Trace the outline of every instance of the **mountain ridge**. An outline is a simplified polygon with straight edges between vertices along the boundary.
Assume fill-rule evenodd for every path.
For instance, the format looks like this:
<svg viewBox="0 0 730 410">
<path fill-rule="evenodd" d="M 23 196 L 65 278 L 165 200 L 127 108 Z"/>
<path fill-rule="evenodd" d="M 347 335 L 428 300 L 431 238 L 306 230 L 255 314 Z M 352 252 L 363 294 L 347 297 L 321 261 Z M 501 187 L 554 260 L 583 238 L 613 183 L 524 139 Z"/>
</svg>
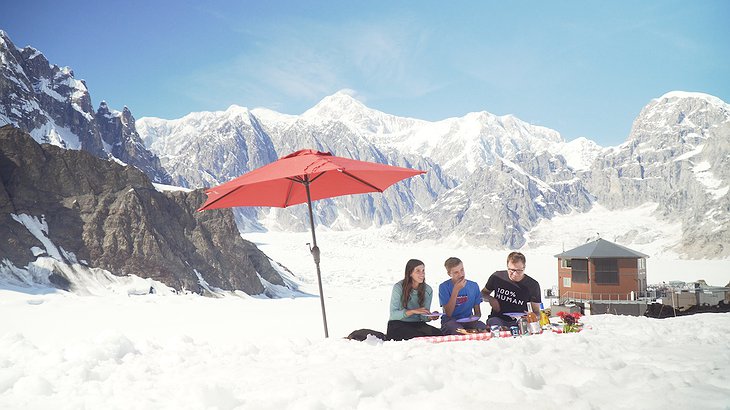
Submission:
<svg viewBox="0 0 730 410">
<path fill-rule="evenodd" d="M 439 178 L 423 183 L 416 177 L 402 184 L 418 202 L 410 201 L 398 218 L 377 209 L 391 207 L 398 195 L 380 206 L 354 197 L 322 201 L 317 216 L 320 224 L 345 227 L 363 227 L 388 223 L 399 223 L 403 240 L 436 239 L 458 232 L 466 241 L 494 247 L 519 248 L 525 245 L 526 234 L 543 219 L 574 211 L 585 212 L 596 202 L 615 209 L 657 202 L 657 214 L 665 218 L 680 218 L 686 227 L 685 234 L 694 240 L 686 240 L 676 249 L 679 254 L 688 255 L 700 233 L 694 230 L 689 202 L 702 207 L 706 202 L 700 192 L 695 193 L 678 208 L 669 205 L 677 199 L 676 190 L 693 192 L 694 175 L 704 175 L 704 181 L 712 187 L 720 207 L 716 214 L 719 226 L 726 226 L 727 198 L 724 190 L 730 180 L 723 174 L 718 179 L 713 171 L 720 165 L 692 165 L 679 184 L 665 178 L 672 174 L 671 168 L 658 165 L 684 160 L 694 150 L 705 140 L 695 135 L 714 135 L 713 126 L 723 127 L 728 118 L 725 102 L 706 94 L 675 91 L 650 101 L 634 122 L 632 132 L 623 144 L 605 148 L 584 137 L 567 143 L 557 131 L 529 124 L 513 116 L 497 116 L 484 111 L 434 122 L 406 118 L 398 119 L 367 107 L 343 91 L 324 98 L 317 106 L 328 107 L 324 110 L 312 108 L 299 116 L 278 117 L 272 110 L 258 119 L 254 109 L 246 113 L 260 126 L 257 135 L 250 129 L 227 130 L 244 139 L 265 138 L 272 146 L 266 150 L 270 162 L 303 146 L 360 159 L 417 167 L 436 173 Z M 710 257 L 728 255 L 730 250 L 721 245 L 728 234 L 707 234 L 708 240 L 698 241 L 709 249 L 698 253 Z M 281 229 L 305 229 L 286 211 L 276 211 L 276 218 Z M 222 167 L 210 173 L 210 185 L 224 182 L 238 175 Z M 719 153 L 728 152 L 724 130 L 712 138 Z M 651 174 L 635 173 L 637 158 L 651 158 L 650 164 L 639 165 Z M 384 114 L 400 127 L 374 126 Z M 150 147 L 165 163 L 168 152 L 154 144 Z M 229 153 L 238 152 L 236 147 L 223 141 L 217 148 Z M 202 151 L 191 153 L 176 152 L 180 157 L 201 159 Z M 256 220 L 265 219 L 270 211 L 258 209 Z M 220 133 L 209 123 L 202 128 L 215 134 Z M 675 120 L 683 115 L 683 129 L 677 129 Z M 190 127 L 185 138 L 194 138 L 195 127 Z M 183 138 L 173 133 L 161 138 Z M 644 149 L 651 151 L 637 157 L 637 152 Z M 641 183 L 627 178 L 628 172 Z M 388 215 L 372 220 L 374 214 Z M 222 112 L 213 112 L 212 117 L 220 117 Z M 339 110 L 331 105 L 343 102 Z M 704 114 L 706 121 L 696 120 Z M 359 210 L 353 219 L 353 208 Z"/>
<path fill-rule="evenodd" d="M 436 121 L 400 117 L 369 108 L 346 89 L 327 97 L 301 115 L 282 114 L 268 109 L 232 105 L 225 110 L 192 113 L 175 120 L 143 117 L 136 121 L 127 107 L 121 111 L 110 109 L 104 101 L 94 112 L 85 82 L 74 79 L 72 70 L 51 65 L 37 49 L 16 49 L 3 33 L 0 52 L 4 68 L 0 77 L 0 123 L 24 124 L 37 141 L 88 151 L 97 156 L 136 166 L 156 181 L 191 188 L 214 186 L 305 147 L 353 158 L 427 170 L 428 174 L 403 181 L 379 195 L 362 195 L 318 201 L 315 205 L 316 223 L 339 229 L 362 228 L 392 224 L 398 225 L 401 239 L 411 241 L 459 236 L 467 242 L 498 248 L 520 249 L 540 221 L 573 212 L 584 212 L 597 203 L 613 210 L 657 203 L 655 214 L 664 220 L 683 223 L 683 239 L 675 251 L 684 256 L 721 257 L 730 255 L 728 227 L 730 216 L 728 146 L 730 109 L 723 100 L 705 93 L 672 91 L 650 101 L 637 116 L 624 143 L 605 148 L 584 137 L 566 142 L 557 131 L 527 123 L 512 115 L 499 116 L 482 111 Z M 238 225 L 260 230 L 264 223 L 287 230 L 308 230 L 306 211 L 299 206 L 283 210 L 248 208 L 236 210 Z"/>
</svg>

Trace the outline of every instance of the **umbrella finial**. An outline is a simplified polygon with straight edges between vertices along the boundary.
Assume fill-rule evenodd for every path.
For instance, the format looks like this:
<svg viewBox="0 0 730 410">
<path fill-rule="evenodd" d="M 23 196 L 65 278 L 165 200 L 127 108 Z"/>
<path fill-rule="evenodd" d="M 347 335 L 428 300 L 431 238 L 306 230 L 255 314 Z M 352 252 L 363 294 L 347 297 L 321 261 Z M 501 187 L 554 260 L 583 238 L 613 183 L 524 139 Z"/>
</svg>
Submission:
<svg viewBox="0 0 730 410">
<path fill-rule="evenodd" d="M 332 156 L 331 152 L 325 152 L 319 151 L 312 149 L 304 149 L 297 151 L 285 156 L 279 159 L 282 159 L 290 158 L 307 155 L 328 156 Z"/>
</svg>

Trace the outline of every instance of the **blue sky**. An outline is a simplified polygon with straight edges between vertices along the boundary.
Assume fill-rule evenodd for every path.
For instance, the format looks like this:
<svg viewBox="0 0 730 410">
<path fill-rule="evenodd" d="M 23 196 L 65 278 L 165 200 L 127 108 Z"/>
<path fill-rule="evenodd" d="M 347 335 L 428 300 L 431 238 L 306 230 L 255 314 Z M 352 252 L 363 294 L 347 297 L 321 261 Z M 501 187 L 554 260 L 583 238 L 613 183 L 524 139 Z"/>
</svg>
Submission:
<svg viewBox="0 0 730 410">
<path fill-rule="evenodd" d="M 19 48 L 30 44 L 44 53 L 52 64 L 72 67 L 77 78 L 85 79 L 95 106 L 105 99 L 114 110 L 128 106 L 136 118 L 151 116 L 173 119 L 194 111 L 223 110 L 233 103 L 251 108 L 264 107 L 288 114 L 300 114 L 334 91 L 348 89 L 369 107 L 400 116 L 437 120 L 477 111 L 514 115 L 523 120 L 558 130 L 567 141 L 583 135 L 605 146 L 623 143 L 638 112 L 652 99 L 674 90 L 702 92 L 730 101 L 730 1 L 456 1 L 207 1 L 50 2 L 25 0 L 2 6 L 0 26 Z"/>
</svg>

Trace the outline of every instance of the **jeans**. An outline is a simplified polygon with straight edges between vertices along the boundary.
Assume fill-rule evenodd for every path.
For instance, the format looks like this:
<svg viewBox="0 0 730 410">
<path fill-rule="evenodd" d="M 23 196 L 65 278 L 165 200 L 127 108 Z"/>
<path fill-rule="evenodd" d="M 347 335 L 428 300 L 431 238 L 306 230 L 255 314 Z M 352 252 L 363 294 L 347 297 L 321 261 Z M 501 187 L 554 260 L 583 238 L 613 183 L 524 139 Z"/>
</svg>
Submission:
<svg viewBox="0 0 730 410">
<path fill-rule="evenodd" d="M 517 325 L 517 320 L 506 315 L 497 315 L 491 316 L 486 321 L 487 325 L 491 327 L 495 325 L 502 326 L 513 326 Z"/>
<path fill-rule="evenodd" d="M 387 327 L 387 340 L 408 340 L 416 337 L 429 336 L 442 336 L 441 332 L 436 328 L 424 322 L 409 322 L 397 320 L 389 320 Z"/>
</svg>

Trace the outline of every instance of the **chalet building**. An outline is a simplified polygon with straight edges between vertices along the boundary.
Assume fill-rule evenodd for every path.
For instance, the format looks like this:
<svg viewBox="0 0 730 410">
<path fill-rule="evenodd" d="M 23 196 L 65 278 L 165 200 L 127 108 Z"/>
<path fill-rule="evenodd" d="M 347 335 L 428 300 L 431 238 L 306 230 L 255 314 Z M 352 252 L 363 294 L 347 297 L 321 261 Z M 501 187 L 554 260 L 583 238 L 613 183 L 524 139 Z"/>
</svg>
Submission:
<svg viewBox="0 0 730 410">
<path fill-rule="evenodd" d="M 646 274 L 646 261 L 647 255 L 600 238 L 596 240 L 556 255 L 558 259 L 559 292 L 560 300 L 603 301 L 612 301 L 630 300 L 646 294 L 647 283 Z"/>
</svg>

